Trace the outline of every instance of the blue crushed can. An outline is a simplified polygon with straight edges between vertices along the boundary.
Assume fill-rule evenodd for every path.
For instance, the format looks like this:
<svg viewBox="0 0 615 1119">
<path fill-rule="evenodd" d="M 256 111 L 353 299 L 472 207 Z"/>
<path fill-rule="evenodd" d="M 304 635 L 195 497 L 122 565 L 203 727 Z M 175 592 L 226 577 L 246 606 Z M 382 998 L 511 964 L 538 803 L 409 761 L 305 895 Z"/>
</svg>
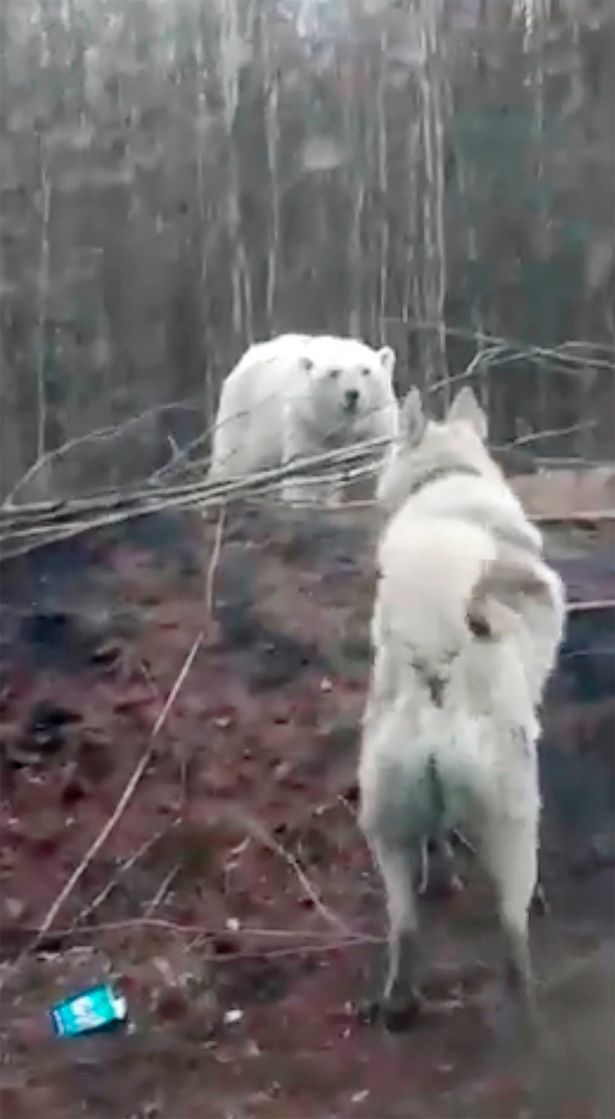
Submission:
<svg viewBox="0 0 615 1119">
<path fill-rule="evenodd" d="M 62 1037 L 74 1037 L 99 1031 L 113 1029 L 124 1023 L 127 1018 L 127 1004 L 125 998 L 118 994 L 110 985 L 99 985 L 80 992 L 54 1005 L 50 1012 L 53 1026 L 56 1034 Z"/>
</svg>

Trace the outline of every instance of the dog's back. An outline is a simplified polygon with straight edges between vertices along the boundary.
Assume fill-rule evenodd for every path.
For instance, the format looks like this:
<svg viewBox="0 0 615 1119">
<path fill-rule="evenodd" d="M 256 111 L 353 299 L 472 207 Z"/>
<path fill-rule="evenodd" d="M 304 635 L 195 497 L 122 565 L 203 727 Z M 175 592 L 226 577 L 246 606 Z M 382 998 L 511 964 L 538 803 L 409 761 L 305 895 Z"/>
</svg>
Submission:
<svg viewBox="0 0 615 1119">
<path fill-rule="evenodd" d="M 480 499 L 474 497 L 471 517 L 437 512 L 430 516 L 425 502 L 419 511 L 411 498 L 386 527 L 379 549 L 378 617 L 386 621 L 381 640 L 395 642 L 409 673 L 416 673 L 418 664 L 426 676 L 461 678 L 477 663 L 483 672 L 486 649 L 494 680 L 496 672 L 505 670 L 506 659 L 517 657 L 523 667 L 530 703 L 536 707 L 553 663 L 562 629 L 564 604 L 561 582 L 540 555 L 515 536 L 518 527 L 512 521 L 509 534 L 501 530 L 506 524 L 505 515 L 496 527 L 490 520 L 490 508 L 481 519 Z M 473 481 L 466 478 L 468 497 L 472 493 Z"/>
<path fill-rule="evenodd" d="M 439 662 L 458 655 L 472 643 L 467 621 L 467 607 L 483 572 L 495 559 L 496 549 L 488 533 L 478 525 L 450 518 L 413 517 L 410 509 L 403 508 L 386 530 L 379 549 L 380 597 L 381 609 L 388 617 L 388 631 L 406 645 L 409 654 L 437 669 Z"/>
<path fill-rule="evenodd" d="M 477 655 L 477 650 L 504 641 L 523 664 L 532 704 L 537 704 L 554 661 L 563 626 L 564 598 L 561 580 L 543 560 L 540 532 L 533 526 L 484 445 L 483 417 L 474 401 L 469 413 L 471 422 L 458 419 L 453 408 L 448 423 L 428 425 L 420 413 L 418 418 L 406 415 L 406 439 L 380 481 L 380 494 L 392 514 L 380 542 L 378 561 L 380 575 L 378 615 L 389 616 L 389 628 L 420 661 L 429 660 L 436 671 L 439 661 L 466 663 Z M 494 671 L 502 658 L 493 656 Z"/>
</svg>

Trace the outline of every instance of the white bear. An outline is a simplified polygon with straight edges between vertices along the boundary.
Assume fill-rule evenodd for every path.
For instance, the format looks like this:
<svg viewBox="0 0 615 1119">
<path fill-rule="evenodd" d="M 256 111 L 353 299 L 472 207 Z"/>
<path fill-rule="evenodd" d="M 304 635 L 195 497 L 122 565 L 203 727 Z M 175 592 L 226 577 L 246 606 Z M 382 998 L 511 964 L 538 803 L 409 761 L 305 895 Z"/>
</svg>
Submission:
<svg viewBox="0 0 615 1119">
<path fill-rule="evenodd" d="M 287 334 L 251 346 L 223 381 L 214 435 L 210 481 L 234 478 L 372 438 L 383 437 L 395 440 L 399 429 L 399 410 L 392 383 L 395 355 L 389 346 L 376 351 L 362 342 L 349 338 Z M 307 500 L 337 501 L 340 481 L 323 478 L 308 483 L 299 479 L 287 479 L 281 490 L 286 501 Z"/>
</svg>

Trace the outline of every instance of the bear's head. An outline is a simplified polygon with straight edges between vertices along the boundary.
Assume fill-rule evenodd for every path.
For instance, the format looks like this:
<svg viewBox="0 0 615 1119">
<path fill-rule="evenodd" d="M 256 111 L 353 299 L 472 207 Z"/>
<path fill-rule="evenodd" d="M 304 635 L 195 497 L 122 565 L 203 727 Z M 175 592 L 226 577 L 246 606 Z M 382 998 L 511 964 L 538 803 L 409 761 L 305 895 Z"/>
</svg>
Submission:
<svg viewBox="0 0 615 1119">
<path fill-rule="evenodd" d="M 329 430 L 362 427 L 372 413 L 389 405 L 392 397 L 392 378 L 395 362 L 395 354 L 389 346 L 376 351 L 358 340 L 323 336 L 308 339 L 299 360 L 300 368 L 306 379 L 306 394 L 310 399 L 315 416 L 322 427 Z"/>
</svg>

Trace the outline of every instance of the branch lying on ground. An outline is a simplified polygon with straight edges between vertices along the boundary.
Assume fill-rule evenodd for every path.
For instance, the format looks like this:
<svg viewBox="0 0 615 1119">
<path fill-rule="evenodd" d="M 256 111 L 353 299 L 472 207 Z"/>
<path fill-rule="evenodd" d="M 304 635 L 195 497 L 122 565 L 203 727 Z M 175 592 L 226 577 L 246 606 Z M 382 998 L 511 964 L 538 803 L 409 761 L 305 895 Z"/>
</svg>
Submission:
<svg viewBox="0 0 615 1119">
<path fill-rule="evenodd" d="M 215 584 L 215 578 L 221 554 L 225 520 L 225 507 L 222 506 L 219 513 L 213 547 L 211 556 L 207 571 L 205 591 L 205 605 L 208 621 L 213 623 L 213 615 Z"/>
<path fill-rule="evenodd" d="M 615 609 L 615 598 L 611 599 L 593 600 L 582 602 L 572 602 L 567 605 L 567 610 L 568 614 L 574 614 L 597 611 Z"/>
<path fill-rule="evenodd" d="M 242 812 L 238 817 L 248 833 L 256 839 L 264 846 L 278 855 L 291 869 L 299 881 L 306 895 L 326 922 L 347 937 L 353 938 L 354 934 L 352 930 L 346 926 L 344 922 L 324 904 L 316 889 L 304 871 L 297 859 L 276 840 L 257 819 Z"/>
<path fill-rule="evenodd" d="M 310 954 L 317 954 L 344 949 L 383 944 L 386 940 L 385 936 L 363 932 L 352 933 L 347 936 L 340 933 L 332 939 L 330 931 L 324 932 L 308 929 L 296 930 L 257 928 L 245 926 L 232 935 L 236 938 L 289 942 L 285 946 L 277 945 L 265 948 L 240 948 L 220 955 L 214 951 L 209 954 L 203 951 L 204 958 L 215 960 L 216 964 L 225 965 L 238 960 L 283 957 Z M 76 930 L 72 928 L 55 928 L 53 935 L 54 944 L 60 940 L 69 939 L 69 946 L 76 946 L 82 941 L 102 933 L 118 932 L 124 934 L 132 930 L 139 932 L 145 929 L 151 929 L 174 936 L 192 936 L 203 942 L 210 938 L 229 935 L 227 927 L 185 924 L 158 917 L 148 916 L 101 923 Z M 5 981 L 15 972 L 17 962 L 1 964 Z"/>
<path fill-rule="evenodd" d="M 568 513 L 548 514 L 542 513 L 530 514 L 529 519 L 539 525 L 547 527 L 568 526 L 572 525 L 588 529 L 603 523 L 615 522 L 615 509 L 605 509 L 607 510 L 584 511 L 572 511 Z"/>
<path fill-rule="evenodd" d="M 223 482 L 204 481 L 153 490 L 143 490 L 120 494 L 116 492 L 89 501 L 85 499 L 11 509 L 0 509 L 0 545 L 4 544 L 3 556 L 19 555 L 36 547 L 82 533 L 96 527 L 108 527 L 132 518 L 163 511 L 215 506 L 235 500 L 267 495 L 277 490 L 279 483 L 290 477 L 305 480 L 306 484 L 331 474 L 322 471 L 337 466 L 347 476 L 357 478 L 370 476 L 374 469 L 373 456 L 390 442 L 385 438 L 378 438 L 303 459 L 291 464 L 257 472 L 247 477 Z M 600 510 L 590 513 L 559 515 L 551 520 L 555 523 L 583 520 L 600 521 L 615 519 L 615 510 Z"/>
<path fill-rule="evenodd" d="M 90 444 L 124 435 L 127 431 L 151 417 L 172 409 L 198 407 L 198 397 L 191 397 L 169 403 L 151 406 L 139 414 L 130 417 L 118 425 L 109 425 L 70 439 L 60 446 L 41 455 L 36 460 L 13 487 L 5 499 L 1 508 L 19 508 L 13 505 L 14 499 L 19 490 L 26 485 L 39 470 L 60 458 L 68 451 L 77 446 L 85 444 Z M 168 463 L 166 469 L 172 464 Z"/>
<path fill-rule="evenodd" d="M 218 501 L 262 486 L 268 483 L 282 481 L 289 477 L 310 476 L 310 472 L 333 465 L 346 465 L 372 457 L 374 453 L 385 448 L 391 440 L 385 437 L 379 437 L 298 460 L 293 463 L 256 472 L 246 477 L 224 481 L 202 481 L 155 488 L 151 486 L 120 492 L 116 489 L 89 497 L 0 507 L 0 524 L 18 526 L 23 522 L 41 523 L 46 517 L 55 522 L 72 514 L 112 510 L 145 502 L 149 504 L 160 501 L 190 498 L 196 502 L 214 496 Z"/>
<path fill-rule="evenodd" d="M 92 528 L 111 526 L 131 518 L 165 510 L 206 507 L 240 499 L 277 495 L 280 483 L 289 478 L 314 482 L 336 470 L 358 479 L 373 473 L 376 454 L 387 446 L 388 439 L 380 438 L 366 441 L 226 482 L 202 480 L 163 486 L 153 484 L 161 473 L 154 474 L 146 485 L 131 490 L 99 492 L 88 497 L 19 505 L 13 505 L 12 494 L 0 509 L 0 547 L 4 557 L 22 554 L 42 545 L 82 533 Z M 549 350 L 543 347 L 521 347 L 510 340 L 449 327 L 448 334 L 474 338 L 479 348 L 465 370 L 431 386 L 431 391 L 460 382 L 505 361 L 528 359 L 543 363 L 548 359 L 563 362 L 566 372 L 581 372 L 590 365 L 612 367 L 610 362 L 596 357 L 596 353 L 609 353 L 608 348 L 569 342 Z M 499 450 L 513 449 L 595 427 L 595 422 L 591 420 L 566 427 L 535 432 L 519 437 Z M 106 438 L 120 434 L 147 416 L 148 411 L 117 429 L 102 429 L 90 439 Z M 45 456 L 45 462 L 61 457 L 64 451 L 89 437 L 82 437 Z M 187 453 L 211 434 L 216 422 L 186 449 Z M 605 510 L 591 516 L 597 520 L 612 519 L 611 511 Z M 411 329 L 432 329 L 432 323 L 410 323 Z M 189 463 L 192 469 L 206 470 L 207 461 Z M 580 520 L 574 514 L 556 521 Z M 31 468 L 24 480 L 31 476 L 35 468 Z"/>
<path fill-rule="evenodd" d="M 446 335 L 474 340 L 478 350 L 466 369 L 431 386 L 428 392 L 466 380 L 479 371 L 489 370 L 505 362 L 526 360 L 538 362 L 543 373 L 545 362 L 550 362 L 549 372 L 584 373 L 590 367 L 615 371 L 615 356 L 611 347 L 588 342 L 570 341 L 554 347 L 527 346 L 511 339 L 455 327 L 446 327 Z M 161 413 L 166 409 L 191 406 L 196 397 L 191 399 L 153 407 L 115 427 L 105 427 L 88 435 L 78 437 L 46 454 L 31 467 L 13 489 L 0 509 L 0 514 L 28 515 L 36 510 L 41 514 L 54 512 L 59 514 L 70 506 L 73 513 L 80 511 L 89 513 L 96 507 L 109 508 L 123 501 L 151 498 L 170 491 L 152 485 L 181 459 L 185 458 L 198 446 L 213 434 L 217 422 L 210 423 L 205 431 L 185 447 L 176 449 L 171 462 L 151 475 L 147 488 L 120 496 L 117 491 L 94 494 L 82 501 L 54 502 L 14 505 L 14 496 L 35 474 L 38 469 L 53 462 L 75 446 L 120 436 L 152 415 Z M 539 432 L 515 441 L 516 445 L 527 442 L 533 442 L 552 435 L 573 433 L 582 425 L 568 427 L 555 432 Z M 411 330 L 426 330 L 441 329 L 441 325 L 415 320 L 404 325 Z M 203 463 L 191 463 L 191 467 L 204 467 Z"/>
<path fill-rule="evenodd" d="M 491 369 L 504 362 L 528 360 L 538 362 L 543 369 L 547 361 L 549 371 L 575 374 L 593 368 L 615 371 L 615 355 L 611 346 L 587 341 L 570 340 L 554 347 L 527 346 L 513 339 L 458 327 L 445 327 L 445 333 L 450 337 L 456 337 L 474 341 L 477 346 L 477 352 L 466 369 L 430 386 L 429 393 L 469 378 L 479 370 Z M 153 406 L 115 426 L 110 425 L 73 439 L 39 457 L 12 489 L 4 503 L 5 510 L 13 507 L 14 497 L 32 478 L 38 470 L 60 458 L 73 447 L 117 437 L 151 417 L 179 407 L 190 408 L 198 406 L 199 398 L 195 397 Z M 176 467 L 178 461 L 187 459 L 192 451 L 210 437 L 215 426 L 211 423 L 204 432 L 186 446 L 179 448 L 172 455 L 171 461 L 155 471 L 150 480 L 154 482 Z M 405 328 L 414 331 L 440 330 L 442 325 L 426 321 L 412 320 L 403 324 Z M 400 320 L 386 317 L 385 322 L 398 324 Z"/>
<path fill-rule="evenodd" d="M 181 867 L 178 862 L 169 870 L 155 894 L 146 905 L 143 913 L 144 919 L 150 918 L 158 907 L 162 902 L 168 890 L 180 871 Z"/>
<path fill-rule="evenodd" d="M 177 817 L 168 825 L 158 830 L 153 836 L 148 838 L 139 848 L 120 864 L 115 873 L 90 903 L 89 903 L 77 914 L 68 931 L 73 931 L 95 912 L 105 901 L 128 872 L 143 858 L 147 855 L 160 840 L 179 824 L 181 818 Z"/>
<path fill-rule="evenodd" d="M 141 509 L 115 516 L 111 516 L 94 521 L 77 523 L 55 531 L 49 529 L 46 536 L 42 533 L 34 540 L 24 542 L 21 546 L 2 548 L 3 539 L 14 539 L 13 534 L 7 533 L 4 538 L 0 530 L 0 561 L 24 555 L 47 545 L 63 541 L 97 528 L 109 527 L 124 522 L 128 519 L 166 510 L 170 508 L 188 510 L 196 505 L 203 508 L 219 505 L 219 498 L 208 501 L 189 501 L 164 504 L 153 508 Z M 603 524 L 615 523 L 615 509 L 600 509 L 593 511 L 573 511 L 569 513 L 547 514 L 530 514 L 529 519 L 543 526 L 551 528 L 573 526 L 589 530 Z M 372 499 L 348 502 L 341 508 L 334 508 L 323 504 L 310 507 L 330 515 L 338 515 L 345 510 L 358 509 L 376 509 L 376 504 Z M 269 495 L 267 488 L 260 491 L 235 495 L 241 499 L 248 497 L 257 500 Z"/>
</svg>

